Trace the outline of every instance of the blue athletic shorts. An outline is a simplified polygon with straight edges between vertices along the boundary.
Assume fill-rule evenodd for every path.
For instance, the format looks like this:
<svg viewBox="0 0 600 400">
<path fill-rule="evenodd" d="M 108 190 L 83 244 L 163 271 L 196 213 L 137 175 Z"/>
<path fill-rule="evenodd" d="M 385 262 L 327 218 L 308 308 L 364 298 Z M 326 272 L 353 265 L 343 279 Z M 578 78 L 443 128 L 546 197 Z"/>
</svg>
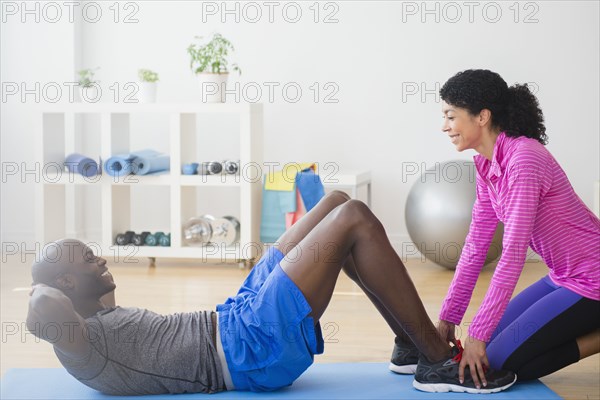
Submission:
<svg viewBox="0 0 600 400">
<path fill-rule="evenodd" d="M 279 264 L 284 255 L 272 246 L 266 252 L 248 276 L 236 296 L 228 298 L 225 303 L 217 306 L 220 335 L 224 352 L 235 390 L 270 391 L 291 385 L 313 362 L 315 354 L 323 353 L 324 343 L 319 322 L 315 326 L 313 318 L 309 316 L 312 309 L 300 290 L 281 268 Z"/>
</svg>

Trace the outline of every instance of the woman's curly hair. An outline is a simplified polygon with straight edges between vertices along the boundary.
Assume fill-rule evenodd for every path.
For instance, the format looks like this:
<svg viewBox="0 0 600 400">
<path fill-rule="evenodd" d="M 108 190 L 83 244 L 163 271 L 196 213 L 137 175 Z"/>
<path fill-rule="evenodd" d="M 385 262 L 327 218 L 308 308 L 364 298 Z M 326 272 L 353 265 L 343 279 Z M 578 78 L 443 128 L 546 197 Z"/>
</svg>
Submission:
<svg viewBox="0 0 600 400">
<path fill-rule="evenodd" d="M 492 126 L 496 127 L 505 132 L 507 136 L 516 137 L 523 136 L 535 139 L 545 145 L 548 139 L 545 131 L 544 118 L 537 99 L 526 84 L 516 84 L 509 87 L 500 75 L 492 71 L 480 69 L 476 70 L 466 70 L 458 73 L 449 79 L 440 90 L 440 96 L 447 103 L 458 107 L 467 109 L 470 114 L 477 115 L 481 110 L 486 109 L 490 110 L 492 115 Z"/>
</svg>

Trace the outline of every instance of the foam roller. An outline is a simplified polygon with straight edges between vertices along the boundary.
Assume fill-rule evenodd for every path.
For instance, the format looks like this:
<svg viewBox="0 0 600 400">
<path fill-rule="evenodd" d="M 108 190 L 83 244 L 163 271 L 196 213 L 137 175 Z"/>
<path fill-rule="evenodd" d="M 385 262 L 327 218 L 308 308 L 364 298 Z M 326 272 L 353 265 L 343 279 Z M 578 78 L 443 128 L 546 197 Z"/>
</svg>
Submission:
<svg viewBox="0 0 600 400">
<path fill-rule="evenodd" d="M 144 157 L 148 158 L 160 156 L 162 154 L 154 150 L 146 149 L 148 150 L 144 150 L 126 154 L 120 154 L 111 157 L 105 161 L 104 169 L 107 174 L 114 177 L 119 177 L 127 175 L 138 171 L 133 171 L 134 162 L 135 158 Z"/>
<path fill-rule="evenodd" d="M 152 155 L 150 156 L 136 156 L 132 161 L 132 173 L 138 175 L 145 175 L 159 172 L 168 171 L 170 168 L 170 157 L 167 155 Z"/>
<path fill-rule="evenodd" d="M 69 172 L 73 173 L 77 173 L 85 177 L 90 177 L 95 176 L 100 173 L 98 163 L 92 159 L 78 153 L 73 153 L 66 157 L 64 164 L 67 168 Z"/>
</svg>

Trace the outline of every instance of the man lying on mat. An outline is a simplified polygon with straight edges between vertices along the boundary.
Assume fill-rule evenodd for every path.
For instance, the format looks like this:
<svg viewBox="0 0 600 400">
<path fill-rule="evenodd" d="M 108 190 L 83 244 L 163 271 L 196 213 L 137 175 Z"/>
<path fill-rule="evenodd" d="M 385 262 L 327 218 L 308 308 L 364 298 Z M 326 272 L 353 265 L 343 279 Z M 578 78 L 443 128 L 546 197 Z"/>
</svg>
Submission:
<svg viewBox="0 0 600 400">
<path fill-rule="evenodd" d="M 33 284 L 27 326 L 34 334 L 52 343 L 57 356 L 68 372 L 87 386 L 108 394 L 129 395 L 195 392 L 212 393 L 227 390 L 271 391 L 290 385 L 313 363 L 314 355 L 323 353 L 323 343 L 319 321 L 332 296 L 336 281 L 342 269 L 364 290 L 396 335 L 408 335 L 421 353 L 413 386 L 423 391 L 496 392 L 510 387 L 517 379 L 513 372 L 488 370 L 480 378 L 485 386 L 476 387 L 468 371 L 463 382 L 459 381 L 460 346 L 452 347 L 442 339 L 431 321 L 401 260 L 390 244 L 382 225 L 363 202 L 351 199 L 343 192 L 333 192 L 324 197 L 313 209 L 281 236 L 276 246 L 269 248 L 248 276 L 237 294 L 216 307 L 216 311 L 201 311 L 163 316 L 144 309 L 119 307 L 103 300 L 116 286 L 103 258 L 94 255 L 91 249 L 82 242 L 68 239 L 47 245 L 43 251 L 44 258 L 32 266 Z M 56 329 L 45 329 L 50 325 L 64 329 L 62 335 L 56 335 Z"/>
</svg>

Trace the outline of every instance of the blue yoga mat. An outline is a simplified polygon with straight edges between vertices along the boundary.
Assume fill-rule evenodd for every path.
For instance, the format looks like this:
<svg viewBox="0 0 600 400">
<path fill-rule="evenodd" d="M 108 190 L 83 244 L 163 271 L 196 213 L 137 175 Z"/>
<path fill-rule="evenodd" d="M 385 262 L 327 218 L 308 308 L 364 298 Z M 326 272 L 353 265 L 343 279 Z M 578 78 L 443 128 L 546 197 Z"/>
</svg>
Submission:
<svg viewBox="0 0 600 400">
<path fill-rule="evenodd" d="M 169 157 L 154 150 L 147 149 L 126 154 L 120 154 L 111 157 L 105 161 L 104 168 L 107 174 L 114 177 L 120 177 L 134 173 L 139 175 L 141 170 L 137 167 L 141 161 L 146 163 L 152 171 L 149 170 L 141 174 L 142 175 L 152 172 L 164 171 L 169 169 Z M 162 159 L 156 162 L 154 169 L 151 161 L 158 158 Z M 167 158 L 166 165 L 164 158 L 165 156 Z"/>
<path fill-rule="evenodd" d="M 64 164 L 67 168 L 69 172 L 79 174 L 86 177 L 90 177 L 95 176 L 100 173 L 98 163 L 92 159 L 81 154 L 77 153 L 72 153 L 65 158 Z"/>
<path fill-rule="evenodd" d="M 198 393 L 194 394 L 138 396 L 124 396 L 116 397 L 104 395 L 80 383 L 63 369 L 11 369 L 3 376 L 1 387 L 1 399 L 26 399 L 30 400 L 41 399 L 149 399 L 181 400 L 190 399 L 271 399 L 275 398 L 284 399 L 427 399 L 431 400 L 446 399 L 451 400 L 462 399 L 469 400 L 484 399 L 488 400 L 561 399 L 558 395 L 538 380 L 529 382 L 515 384 L 509 390 L 494 394 L 478 395 L 459 393 L 427 393 L 418 391 L 412 387 L 413 376 L 394 374 L 387 369 L 387 363 L 343 363 L 339 364 L 315 364 L 291 386 L 278 391 L 264 393 L 242 392 L 223 392 L 212 395 Z"/>
</svg>

